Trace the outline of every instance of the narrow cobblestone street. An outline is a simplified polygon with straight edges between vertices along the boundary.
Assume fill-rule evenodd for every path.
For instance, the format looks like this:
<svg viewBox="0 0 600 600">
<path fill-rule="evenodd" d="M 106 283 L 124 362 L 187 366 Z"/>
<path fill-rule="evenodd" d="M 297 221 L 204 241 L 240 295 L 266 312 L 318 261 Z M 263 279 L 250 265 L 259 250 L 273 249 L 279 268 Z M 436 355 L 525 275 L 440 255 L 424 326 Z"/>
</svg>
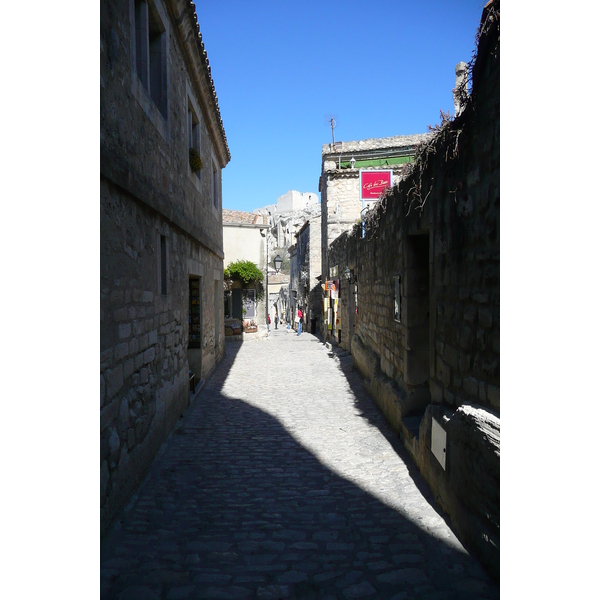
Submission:
<svg viewBox="0 0 600 600">
<path fill-rule="evenodd" d="M 365 390 L 348 357 L 339 358 L 314 336 L 273 329 L 267 340 L 226 344 L 226 355 L 160 451 L 149 474 L 123 514 L 101 542 L 101 598 L 129 600 L 169 600 L 207 598 L 345 598 L 441 599 L 499 598 L 499 589 L 464 549 L 437 510 L 414 464 Z"/>
</svg>

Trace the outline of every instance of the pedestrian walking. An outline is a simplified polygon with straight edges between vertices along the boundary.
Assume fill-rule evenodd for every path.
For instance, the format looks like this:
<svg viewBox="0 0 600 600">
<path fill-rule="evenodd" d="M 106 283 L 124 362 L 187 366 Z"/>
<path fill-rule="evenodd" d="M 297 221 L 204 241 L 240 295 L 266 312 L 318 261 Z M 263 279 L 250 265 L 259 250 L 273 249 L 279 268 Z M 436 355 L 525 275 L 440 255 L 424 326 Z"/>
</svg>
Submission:
<svg viewBox="0 0 600 600">
<path fill-rule="evenodd" d="M 267 327 L 269 333 L 270 331 L 270 327 L 271 321 L 270 314 L 267 314 Z"/>
<path fill-rule="evenodd" d="M 279 321 L 278 316 L 276 312 L 274 321 L 275 323 L 275 329 L 277 329 L 278 325 L 278 319 Z"/>
<path fill-rule="evenodd" d="M 299 307 L 298 312 L 298 337 L 302 332 L 302 326 L 303 312 Z"/>
</svg>

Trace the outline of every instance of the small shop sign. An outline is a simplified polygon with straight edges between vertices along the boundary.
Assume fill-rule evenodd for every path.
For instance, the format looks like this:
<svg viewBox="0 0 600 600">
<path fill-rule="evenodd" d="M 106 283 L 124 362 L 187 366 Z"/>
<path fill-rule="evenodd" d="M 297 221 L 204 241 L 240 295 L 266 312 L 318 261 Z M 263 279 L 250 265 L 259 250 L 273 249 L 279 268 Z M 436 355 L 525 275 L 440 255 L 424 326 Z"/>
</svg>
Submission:
<svg viewBox="0 0 600 600">
<path fill-rule="evenodd" d="M 360 179 L 360 199 L 366 201 L 374 201 L 378 199 L 386 189 L 392 187 L 393 175 L 393 170 L 361 170 L 359 175 Z"/>
</svg>

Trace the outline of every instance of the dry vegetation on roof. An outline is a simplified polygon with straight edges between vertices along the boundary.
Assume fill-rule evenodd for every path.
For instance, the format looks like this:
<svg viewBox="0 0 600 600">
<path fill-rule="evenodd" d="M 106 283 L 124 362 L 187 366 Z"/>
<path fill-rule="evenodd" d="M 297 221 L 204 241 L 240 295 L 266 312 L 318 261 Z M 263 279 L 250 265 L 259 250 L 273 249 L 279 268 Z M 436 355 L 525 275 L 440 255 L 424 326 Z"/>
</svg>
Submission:
<svg viewBox="0 0 600 600">
<path fill-rule="evenodd" d="M 433 187 L 422 180 L 429 164 L 429 157 L 445 151 L 444 162 L 454 161 L 459 156 L 459 139 L 463 131 L 467 117 L 475 110 L 473 96 L 468 90 L 472 90 L 473 76 L 481 40 L 493 27 L 499 27 L 499 0 L 492 0 L 486 7 L 475 37 L 475 48 L 471 58 L 467 65 L 467 75 L 459 86 L 452 91 L 457 95 L 461 111 L 459 118 L 440 110 L 440 123 L 427 128 L 435 135 L 428 140 L 418 143 L 414 161 L 404 165 L 400 182 L 385 192 L 376 206 L 363 217 L 363 221 L 356 224 L 353 231 L 356 235 L 364 225 L 365 234 L 368 240 L 372 239 L 379 230 L 380 222 L 384 218 L 390 199 L 396 196 L 404 203 L 406 217 L 413 211 L 421 214 Z M 496 55 L 499 47 L 499 36 L 491 54 Z"/>
</svg>

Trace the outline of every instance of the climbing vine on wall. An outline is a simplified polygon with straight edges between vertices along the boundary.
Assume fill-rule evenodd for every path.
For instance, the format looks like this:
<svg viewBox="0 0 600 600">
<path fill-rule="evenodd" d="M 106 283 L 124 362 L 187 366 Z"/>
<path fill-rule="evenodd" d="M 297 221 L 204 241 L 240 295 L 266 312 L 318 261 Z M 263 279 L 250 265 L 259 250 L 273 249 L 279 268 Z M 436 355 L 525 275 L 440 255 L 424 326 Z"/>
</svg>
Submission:
<svg viewBox="0 0 600 600">
<path fill-rule="evenodd" d="M 252 286 L 256 288 L 257 296 L 256 300 L 261 300 L 264 296 L 264 287 L 262 283 L 264 275 L 262 271 L 258 268 L 256 264 L 248 260 L 239 260 L 234 262 L 230 262 L 228 266 L 224 269 L 224 282 L 226 289 L 230 289 L 234 280 L 241 281 L 244 287 Z"/>
<path fill-rule="evenodd" d="M 468 90 L 472 87 L 473 73 L 477 58 L 477 51 L 482 37 L 486 36 L 492 28 L 499 26 L 499 2 L 494 2 L 488 8 L 476 34 L 476 48 L 467 66 L 467 75 L 455 91 L 461 111 L 457 118 L 440 110 L 440 124 L 427 127 L 433 135 L 426 141 L 420 143 L 417 147 L 414 161 L 403 165 L 400 182 L 383 194 L 375 207 L 367 212 L 361 223 L 355 225 L 354 231 L 357 235 L 362 227 L 368 240 L 376 235 L 385 216 L 389 202 L 394 197 L 403 203 L 404 215 L 408 216 L 413 210 L 421 214 L 432 189 L 431 179 L 425 179 L 430 156 L 444 151 L 444 160 L 447 164 L 459 156 L 459 141 L 469 114 L 475 110 L 475 100 Z M 499 51 L 499 35 L 491 54 L 495 56 Z"/>
</svg>

